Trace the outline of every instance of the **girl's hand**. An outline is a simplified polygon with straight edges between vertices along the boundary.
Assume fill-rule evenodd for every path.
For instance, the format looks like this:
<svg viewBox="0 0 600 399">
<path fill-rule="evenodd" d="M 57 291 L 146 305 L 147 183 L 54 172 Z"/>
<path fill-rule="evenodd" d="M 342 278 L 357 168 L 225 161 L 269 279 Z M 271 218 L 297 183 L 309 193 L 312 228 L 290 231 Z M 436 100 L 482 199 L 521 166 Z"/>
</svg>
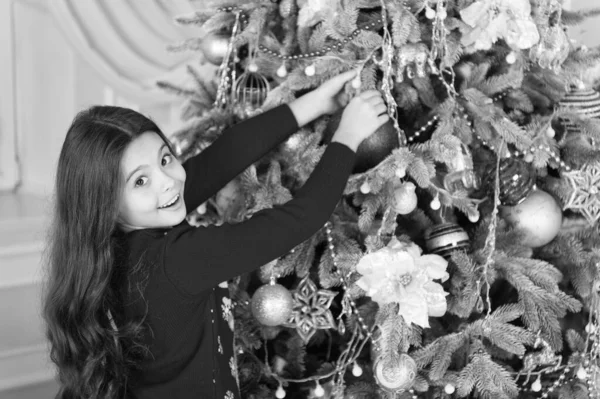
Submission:
<svg viewBox="0 0 600 399">
<path fill-rule="evenodd" d="M 326 81 L 314 91 L 314 92 L 320 100 L 315 104 L 318 107 L 322 114 L 332 114 L 346 106 L 348 104 L 350 97 L 344 90 L 346 84 L 357 76 L 358 71 L 354 70 L 351 70 L 340 74 Z"/>
<path fill-rule="evenodd" d="M 361 142 L 373 134 L 378 128 L 389 120 L 387 112 L 387 108 L 381 95 L 376 89 L 363 92 L 351 100 L 343 112 L 340 122 L 337 129 L 332 138 L 332 142 L 336 141 L 344 144 L 356 151 Z"/>
<path fill-rule="evenodd" d="M 333 77 L 314 90 L 304 95 L 289 103 L 290 108 L 295 117 L 299 127 L 301 127 L 325 114 L 331 114 L 345 106 L 348 102 L 348 98 L 347 94 L 343 92 L 344 85 L 355 77 L 359 72 L 352 70 Z"/>
</svg>

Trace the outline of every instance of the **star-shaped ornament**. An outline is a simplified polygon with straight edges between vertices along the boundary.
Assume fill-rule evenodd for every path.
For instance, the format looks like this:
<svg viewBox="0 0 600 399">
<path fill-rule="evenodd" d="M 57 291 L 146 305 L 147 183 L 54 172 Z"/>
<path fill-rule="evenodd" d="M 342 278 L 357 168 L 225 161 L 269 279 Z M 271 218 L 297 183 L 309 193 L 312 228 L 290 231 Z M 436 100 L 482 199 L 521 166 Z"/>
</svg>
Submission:
<svg viewBox="0 0 600 399">
<path fill-rule="evenodd" d="M 334 329 L 337 327 L 331 311 L 329 309 L 333 300 L 337 293 L 329 290 L 318 290 L 316 285 L 308 276 L 302 279 L 296 290 L 292 293 L 294 304 L 291 318 L 285 326 L 295 329 L 306 344 L 318 329 Z"/>
<path fill-rule="evenodd" d="M 577 211 L 583 214 L 592 226 L 600 219 L 600 163 L 595 164 L 587 164 L 580 169 L 568 172 L 563 172 L 563 176 L 567 181 L 571 188 L 571 192 L 569 198 L 563 208 Z"/>
</svg>

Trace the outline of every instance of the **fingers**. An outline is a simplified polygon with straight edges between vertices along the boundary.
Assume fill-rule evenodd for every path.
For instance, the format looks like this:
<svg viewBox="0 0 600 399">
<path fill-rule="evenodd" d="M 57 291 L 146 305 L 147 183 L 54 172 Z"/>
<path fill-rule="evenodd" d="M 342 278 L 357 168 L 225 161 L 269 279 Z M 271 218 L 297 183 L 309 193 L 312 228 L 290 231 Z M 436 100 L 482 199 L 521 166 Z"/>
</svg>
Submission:
<svg viewBox="0 0 600 399">
<path fill-rule="evenodd" d="M 376 105 L 373 107 L 377 115 L 381 115 L 385 113 L 387 114 L 387 107 L 382 101 L 381 103 Z"/>
<path fill-rule="evenodd" d="M 366 90 L 368 91 L 364 91 L 357 96 L 361 98 L 364 100 L 368 100 L 377 96 L 381 97 L 381 95 L 379 91 L 377 90 Z"/>
<path fill-rule="evenodd" d="M 358 72 L 357 70 L 349 70 L 334 77 L 328 80 L 325 84 L 341 89 L 343 85 L 357 76 Z"/>
<path fill-rule="evenodd" d="M 378 116 L 377 121 L 379 123 L 379 127 L 380 126 L 388 122 L 390 118 L 389 117 L 387 113 Z"/>
</svg>

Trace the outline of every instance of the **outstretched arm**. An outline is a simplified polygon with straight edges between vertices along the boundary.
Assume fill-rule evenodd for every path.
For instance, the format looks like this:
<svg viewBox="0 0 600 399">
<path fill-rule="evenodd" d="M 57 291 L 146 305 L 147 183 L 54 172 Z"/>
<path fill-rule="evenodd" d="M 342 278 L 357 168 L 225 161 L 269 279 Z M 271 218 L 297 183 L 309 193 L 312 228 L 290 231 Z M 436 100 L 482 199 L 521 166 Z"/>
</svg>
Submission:
<svg viewBox="0 0 600 399">
<path fill-rule="evenodd" d="M 187 176 L 185 185 L 184 198 L 189 212 L 203 203 L 249 166 L 273 149 L 301 127 L 323 115 L 332 113 L 346 104 L 344 96 L 340 94 L 345 84 L 356 76 L 356 71 L 349 71 L 336 76 L 324 83 L 318 88 L 285 105 L 280 106 L 242 122 L 228 129 L 210 146 L 184 164 Z"/>
<path fill-rule="evenodd" d="M 183 224 L 166 235 L 164 260 L 167 275 L 175 286 L 187 294 L 197 294 L 235 276 L 251 271 L 272 260 L 284 255 L 290 250 L 307 239 L 320 229 L 329 218 L 341 196 L 354 163 L 354 151 L 345 145 L 335 142 L 329 145 L 321 160 L 303 187 L 297 193 L 294 199 L 285 204 L 258 212 L 246 221 L 237 224 L 194 228 Z"/>
<path fill-rule="evenodd" d="M 288 105 L 282 105 L 259 115 L 246 120 L 224 131 L 221 136 L 202 152 L 183 164 L 187 175 L 184 192 L 184 199 L 189 212 L 203 203 L 225 185 L 248 167 L 274 148 L 298 129 L 298 123 L 292 111 Z"/>
</svg>

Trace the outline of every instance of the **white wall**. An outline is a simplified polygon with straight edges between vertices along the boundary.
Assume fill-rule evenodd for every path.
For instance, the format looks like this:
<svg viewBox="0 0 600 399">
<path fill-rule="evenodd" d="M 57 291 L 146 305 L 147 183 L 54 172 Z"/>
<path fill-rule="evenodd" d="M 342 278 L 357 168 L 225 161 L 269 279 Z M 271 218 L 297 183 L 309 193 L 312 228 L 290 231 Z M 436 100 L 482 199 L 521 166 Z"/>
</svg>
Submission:
<svg viewBox="0 0 600 399">
<path fill-rule="evenodd" d="M 21 181 L 20 191 L 46 196 L 51 193 L 55 166 L 66 131 L 72 119 L 78 111 L 91 105 L 109 103 L 131 107 L 151 116 L 166 131 L 177 125 L 178 98 L 173 97 L 173 104 L 165 104 L 163 99 L 155 104 L 150 101 L 142 107 L 120 95 L 118 89 L 107 86 L 93 68 L 73 50 L 57 27 L 46 6 L 47 0 L 0 0 L 0 94 L 0 185 L 0 191 L 16 179 L 15 147 L 18 153 Z"/>
<path fill-rule="evenodd" d="M 593 47 L 600 46 L 600 16 L 596 17 L 590 18 L 581 24 L 570 28 L 568 33 L 570 37 L 580 43 L 589 47 Z M 600 0 L 569 0 L 567 6 L 572 10 L 580 10 L 592 8 L 600 8 Z"/>
</svg>

